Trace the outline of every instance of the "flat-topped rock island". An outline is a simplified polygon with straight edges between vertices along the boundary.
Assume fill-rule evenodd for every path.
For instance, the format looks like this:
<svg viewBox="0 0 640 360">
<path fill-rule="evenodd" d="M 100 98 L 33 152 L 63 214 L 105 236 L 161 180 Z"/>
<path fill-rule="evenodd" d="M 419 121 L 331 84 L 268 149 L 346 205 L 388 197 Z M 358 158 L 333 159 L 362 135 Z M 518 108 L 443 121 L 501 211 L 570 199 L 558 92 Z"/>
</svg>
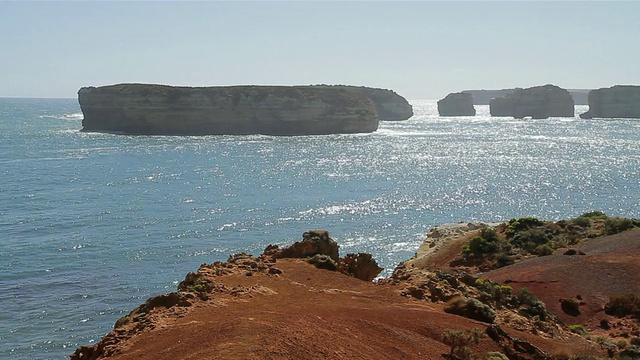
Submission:
<svg viewBox="0 0 640 360">
<path fill-rule="evenodd" d="M 240 86 L 218 87 L 181 87 L 145 84 L 120 84 L 100 87 L 82 87 L 77 95 L 84 117 L 82 131 L 146 135 L 243 135 L 254 134 L 277 135 L 311 135 L 345 133 L 362 133 L 373 132 L 378 128 L 379 116 L 374 102 L 362 88 L 345 86 Z"/>
<path fill-rule="evenodd" d="M 580 115 L 582 119 L 603 118 L 640 118 L 640 86 L 624 85 L 618 85 L 608 88 L 602 88 L 590 91 L 588 96 L 589 104 L 589 111 Z"/>
</svg>

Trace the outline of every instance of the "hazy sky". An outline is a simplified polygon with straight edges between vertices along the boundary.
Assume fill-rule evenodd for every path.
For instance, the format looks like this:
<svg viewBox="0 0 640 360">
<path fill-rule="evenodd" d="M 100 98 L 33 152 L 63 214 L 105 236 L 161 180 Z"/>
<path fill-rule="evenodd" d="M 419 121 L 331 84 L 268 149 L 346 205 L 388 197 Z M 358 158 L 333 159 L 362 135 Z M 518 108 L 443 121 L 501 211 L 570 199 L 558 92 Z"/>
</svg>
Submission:
<svg viewBox="0 0 640 360">
<path fill-rule="evenodd" d="M 483 2 L 477 1 L 455 2 L 41 2 L 0 2 L 0 96 L 37 97 L 75 97 L 79 87 L 136 82 L 199 86 L 249 84 L 346 84 L 390 88 L 410 99 L 440 99 L 448 93 L 466 89 L 524 87 L 551 83 L 567 88 L 595 88 L 621 84 L 640 84 L 640 2 Z"/>
</svg>

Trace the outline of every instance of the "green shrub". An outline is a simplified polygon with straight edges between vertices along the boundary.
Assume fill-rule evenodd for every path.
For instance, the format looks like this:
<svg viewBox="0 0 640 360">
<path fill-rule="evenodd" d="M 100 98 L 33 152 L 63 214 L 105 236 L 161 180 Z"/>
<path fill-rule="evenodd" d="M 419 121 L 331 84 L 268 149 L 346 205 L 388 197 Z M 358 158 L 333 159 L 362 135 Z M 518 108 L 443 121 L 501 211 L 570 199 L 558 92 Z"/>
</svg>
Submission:
<svg viewBox="0 0 640 360">
<path fill-rule="evenodd" d="M 552 255 L 554 251 L 552 247 L 551 246 L 547 244 L 544 244 L 537 247 L 534 252 L 539 256 L 545 256 Z"/>
<path fill-rule="evenodd" d="M 605 305 L 604 309 L 606 314 L 615 316 L 620 317 L 631 316 L 640 317 L 640 294 L 634 293 L 627 293 L 629 294 L 611 296 L 609 300 Z"/>
<path fill-rule="evenodd" d="M 627 218 L 614 217 L 610 217 L 605 220 L 605 232 L 610 235 L 612 234 L 616 234 L 634 227 L 634 224 L 632 220 Z"/>
<path fill-rule="evenodd" d="M 488 352 L 485 356 L 485 360 L 509 360 L 509 358 L 504 354 L 500 352 Z"/>
<path fill-rule="evenodd" d="M 463 252 L 468 255 L 468 254 L 472 253 L 477 256 L 481 256 L 485 254 L 491 254 L 496 252 L 499 248 L 499 238 L 495 230 L 487 227 L 481 228 L 480 234 L 476 236 L 471 239 L 468 245 L 463 247 Z"/>
<path fill-rule="evenodd" d="M 490 323 L 493 323 L 496 316 L 495 311 L 489 306 L 474 298 L 458 297 L 454 297 L 445 305 L 444 310 L 445 312 L 465 317 L 472 319 Z"/>
<path fill-rule="evenodd" d="M 510 256 L 505 252 L 500 252 L 496 254 L 496 259 L 499 266 L 502 267 L 511 265 L 515 263 L 515 259 L 511 256 Z"/>
<path fill-rule="evenodd" d="M 524 230 L 520 231 L 514 238 L 513 243 L 521 247 L 530 252 L 534 252 L 537 247 L 548 243 L 551 237 L 546 233 L 544 229 L 538 228 L 531 228 Z"/>
<path fill-rule="evenodd" d="M 499 237 L 496 231 L 492 228 L 487 227 L 483 227 L 480 232 L 480 236 L 491 242 L 497 242 L 499 241 Z"/>
<path fill-rule="evenodd" d="M 507 301 L 512 295 L 512 287 L 507 285 L 501 285 L 497 283 L 490 280 L 477 279 L 475 283 L 476 287 L 490 295 L 491 299 L 499 303 Z"/>
<path fill-rule="evenodd" d="M 564 313 L 565 313 L 571 316 L 578 316 L 581 314 L 580 307 L 580 303 L 578 300 L 571 298 L 562 298 L 564 299 L 560 299 L 561 307 Z"/>
<path fill-rule="evenodd" d="M 522 288 L 518 290 L 516 296 L 519 304 L 525 308 L 520 310 L 521 313 L 526 316 L 538 316 L 540 320 L 545 321 L 548 314 L 545 303 L 540 300 L 531 292 L 527 288 Z"/>
<path fill-rule="evenodd" d="M 596 336 L 595 341 L 602 349 L 610 351 L 614 351 L 617 347 L 617 345 L 610 339 L 606 337 L 602 336 Z"/>
<path fill-rule="evenodd" d="M 528 229 L 535 226 L 539 226 L 543 224 L 542 221 L 534 217 L 525 217 L 518 219 L 513 219 L 509 221 L 509 224 L 505 230 L 505 234 L 509 237 L 513 237 L 519 232 L 523 230 Z"/>
<path fill-rule="evenodd" d="M 588 333 L 584 326 L 580 324 L 573 324 L 575 325 L 571 325 L 567 328 L 572 332 L 581 335 L 588 335 Z"/>
<path fill-rule="evenodd" d="M 469 248 L 471 252 L 475 255 L 480 255 L 492 253 L 497 250 L 497 244 L 484 238 L 480 236 L 475 236 L 470 240 L 469 244 Z"/>
<path fill-rule="evenodd" d="M 583 227 L 589 227 L 591 223 L 591 221 L 589 217 L 584 216 L 580 216 L 572 220 L 571 222 L 576 225 Z"/>
<path fill-rule="evenodd" d="M 626 349 L 622 351 L 621 351 L 619 355 L 620 359 L 626 358 L 631 359 L 640 359 L 640 347 L 636 346 L 631 346 Z"/>
<path fill-rule="evenodd" d="M 473 328 L 472 330 L 464 331 L 449 329 L 444 331 L 442 335 L 442 340 L 446 345 L 450 346 L 449 358 L 452 359 L 456 358 L 465 360 L 475 358 L 475 354 L 468 346 L 472 344 L 479 344 L 484 337 L 484 333 L 481 329 Z"/>
<path fill-rule="evenodd" d="M 536 297 L 532 292 L 525 288 L 519 288 L 517 292 L 517 298 L 520 304 L 523 305 L 530 305 L 535 303 L 540 300 Z"/>
<path fill-rule="evenodd" d="M 579 216 L 581 217 L 593 219 L 606 219 L 607 217 L 608 216 L 604 213 L 600 211 L 592 211 L 590 212 L 583 213 L 583 214 Z"/>
</svg>

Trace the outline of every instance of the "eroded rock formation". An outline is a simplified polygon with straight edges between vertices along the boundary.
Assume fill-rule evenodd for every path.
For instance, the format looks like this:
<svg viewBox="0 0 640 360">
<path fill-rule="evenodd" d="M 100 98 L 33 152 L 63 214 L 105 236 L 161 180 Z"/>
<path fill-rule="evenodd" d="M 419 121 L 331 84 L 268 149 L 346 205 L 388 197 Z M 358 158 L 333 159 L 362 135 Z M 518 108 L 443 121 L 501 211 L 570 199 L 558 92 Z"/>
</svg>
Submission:
<svg viewBox="0 0 640 360">
<path fill-rule="evenodd" d="M 375 105 L 361 88 L 340 86 L 242 86 L 220 87 L 181 87 L 141 84 L 121 84 L 109 86 L 81 88 L 78 93 L 79 103 L 84 114 L 83 131 L 111 132 L 129 134 L 164 135 L 260 134 L 277 135 L 303 135 L 374 132 L 377 128 L 379 120 Z"/>
<path fill-rule="evenodd" d="M 405 98 L 391 90 L 381 89 L 377 88 L 361 87 L 362 92 L 373 101 L 380 120 L 387 121 L 399 121 L 406 120 L 413 116 L 413 111 L 412 107 Z"/>
<path fill-rule="evenodd" d="M 590 91 L 588 97 L 589 107 L 589 111 L 580 115 L 580 117 L 585 119 L 598 118 L 640 118 L 640 86 L 624 86 L 618 85 L 608 88 L 603 88 Z"/>
<path fill-rule="evenodd" d="M 470 93 L 473 97 L 474 105 L 489 105 L 492 98 L 500 98 L 506 96 L 507 94 L 516 89 L 512 88 L 511 89 L 489 90 L 463 90 L 462 93 Z M 567 89 L 571 95 L 574 101 L 575 105 L 588 105 L 587 96 L 590 89 Z"/>
<path fill-rule="evenodd" d="M 326 255 L 334 261 L 337 262 L 339 259 L 339 246 L 329 235 L 328 231 L 324 230 L 311 230 L 303 234 L 303 240 L 283 248 L 273 245 L 268 245 L 263 254 L 272 256 L 275 258 L 301 258 L 312 257 L 315 255 Z"/>
<path fill-rule="evenodd" d="M 550 117 L 574 117 L 574 101 L 568 91 L 557 86 L 548 84 L 543 86 L 538 86 L 524 89 L 518 88 L 508 93 L 505 97 L 492 99 L 490 103 L 490 111 L 492 116 L 512 116 L 515 118 L 522 118 L 530 116 L 535 119 L 542 119 Z"/>
<path fill-rule="evenodd" d="M 442 116 L 475 116 L 476 111 L 473 105 L 473 96 L 469 93 L 461 93 L 449 93 L 446 97 L 442 99 L 437 102 L 439 115 Z"/>
</svg>

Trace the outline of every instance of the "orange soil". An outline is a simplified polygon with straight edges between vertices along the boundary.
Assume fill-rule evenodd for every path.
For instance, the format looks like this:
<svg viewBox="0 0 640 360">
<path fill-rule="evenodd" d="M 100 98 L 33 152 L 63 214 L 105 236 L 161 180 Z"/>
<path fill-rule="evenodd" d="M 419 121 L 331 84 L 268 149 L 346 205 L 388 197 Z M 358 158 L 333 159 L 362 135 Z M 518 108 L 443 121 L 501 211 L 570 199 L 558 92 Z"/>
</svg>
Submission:
<svg viewBox="0 0 640 360">
<path fill-rule="evenodd" d="M 399 295 L 405 287 L 386 282 L 376 284 L 356 279 L 337 272 L 318 269 L 301 259 L 278 259 L 275 266 L 284 272 L 277 276 L 258 271 L 248 277 L 244 271 L 213 277 L 213 281 L 230 289 L 236 287 L 245 291 L 236 292 L 212 292 L 208 301 L 198 300 L 190 307 L 154 308 L 148 316 L 152 325 L 139 332 L 126 333 L 116 347 L 118 351 L 111 359 L 431 359 L 441 359 L 450 349 L 440 341 L 442 332 L 448 329 L 486 328 L 487 324 L 443 312 L 443 305 Z M 484 274 L 481 276 L 516 287 L 527 287 L 567 324 L 585 324 L 592 331 L 606 315 L 601 310 L 609 295 L 631 291 L 640 292 L 640 257 L 640 228 L 617 235 L 590 240 L 579 248 L 587 255 L 568 256 L 558 252 L 554 255 L 526 260 L 520 263 Z M 602 350 L 577 336 L 561 340 L 544 338 L 501 325 L 511 335 L 530 342 L 550 353 L 557 349 L 566 348 L 575 353 Z M 558 299 L 581 296 L 585 304 L 580 307 L 581 313 L 577 318 L 562 313 Z M 462 240 L 441 249 L 437 257 L 441 263 L 432 264 L 441 269 L 459 249 Z M 487 338 L 473 349 L 480 354 L 501 349 L 491 340 Z"/>
</svg>

